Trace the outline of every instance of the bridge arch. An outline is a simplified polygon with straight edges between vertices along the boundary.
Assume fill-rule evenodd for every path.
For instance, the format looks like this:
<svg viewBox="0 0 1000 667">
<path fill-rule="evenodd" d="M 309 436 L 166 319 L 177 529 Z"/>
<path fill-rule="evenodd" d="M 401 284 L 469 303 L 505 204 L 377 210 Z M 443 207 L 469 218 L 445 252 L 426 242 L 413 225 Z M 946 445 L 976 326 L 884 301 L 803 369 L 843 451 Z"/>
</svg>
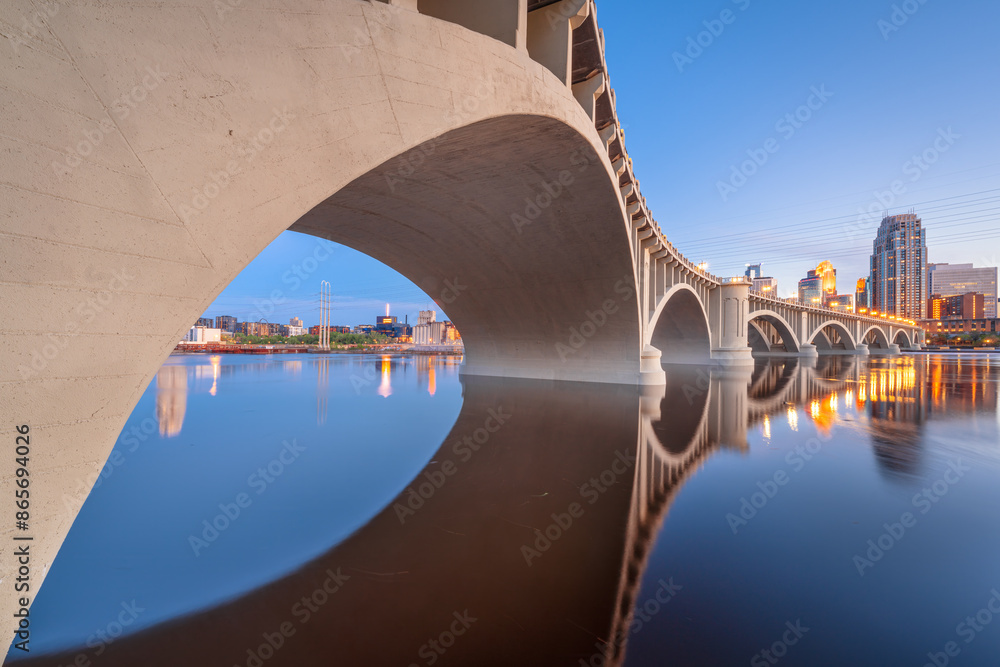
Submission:
<svg viewBox="0 0 1000 667">
<path fill-rule="evenodd" d="M 904 330 L 900 329 L 896 333 L 893 339 L 893 343 L 897 345 L 902 349 L 904 349 L 912 347 L 912 342 L 908 333 Z"/>
<path fill-rule="evenodd" d="M 711 338 L 707 313 L 698 293 L 687 283 L 679 283 L 669 289 L 659 302 L 650 321 L 647 343 L 660 350 L 662 363 L 675 363 L 698 364 L 709 363 L 711 359 Z"/>
<path fill-rule="evenodd" d="M 861 338 L 862 341 L 869 345 L 869 349 L 878 349 L 888 351 L 890 343 L 887 333 L 880 325 L 871 325 L 865 332 Z"/>
<path fill-rule="evenodd" d="M 596 94 L 605 80 L 603 58 L 582 91 L 531 58 L 527 51 L 456 25 L 380 2 L 319 2 L 309 14 L 276 5 L 263 23 L 243 7 L 239 20 L 217 21 L 195 8 L 117 2 L 81 4 L 47 18 L 45 36 L 19 57 L 0 62 L 0 81 L 11 103 L 0 108 L 6 135 L 18 137 L 18 148 L 3 166 L 10 192 L 2 224 L 19 279 L 0 286 L 3 302 L 24 310 L 25 331 L 10 341 L 3 379 L 16 384 L 8 408 L 43 438 L 59 444 L 44 454 L 50 488 L 69 488 L 103 465 L 130 413 L 168 354 L 209 304 L 280 232 L 290 229 L 338 241 L 381 260 L 410 279 L 444 307 L 466 337 L 467 373 L 636 383 L 640 376 L 641 338 L 632 243 L 634 215 L 626 215 L 620 175 L 629 168 L 609 91 L 595 111 Z M 74 519 L 72 511 L 54 513 L 37 558 L 49 563 Z M 275 300 L 306 297 L 321 277 L 313 273 L 296 288 L 284 282 Z M 141 105 L 124 117 L 110 110 L 142 81 Z M 58 359 L 39 358 L 48 335 L 58 344 Z M 97 315 L 71 318 L 88 301 L 101 303 Z M 109 336 L 121 337 L 113 354 L 103 349 Z M 99 146 L 80 141 L 101 128 Z M 14 484 L 10 475 L 0 481 L 1 491 Z"/>
<path fill-rule="evenodd" d="M 768 354 L 771 349 L 767 332 L 756 322 L 752 320 L 748 322 L 748 344 L 752 351 L 755 355 Z"/>
<path fill-rule="evenodd" d="M 612 174 L 579 131 L 559 120 L 534 116 L 498 116 L 453 130 L 379 165 L 321 201 L 292 225 L 290 229 L 327 238 L 368 254 L 403 274 L 438 302 L 462 333 L 466 357 L 463 373 L 550 379 L 592 380 L 593 368 L 600 368 L 603 381 L 635 382 L 638 376 L 640 330 L 632 256 L 622 205 Z M 400 177 L 398 164 L 420 164 Z M 513 164 L 532 164 L 530 172 L 509 168 Z"/>
<path fill-rule="evenodd" d="M 834 347 L 830 343 L 829 337 L 825 334 L 824 330 L 829 328 L 837 332 L 845 350 L 852 351 L 857 349 L 857 343 L 850 331 L 843 323 L 835 320 L 828 320 L 818 326 L 810 338 L 810 343 L 817 344 L 817 349 L 826 349 L 816 342 L 822 334 L 830 348 Z"/>
<path fill-rule="evenodd" d="M 784 317 L 772 310 L 757 310 L 750 313 L 750 323 L 752 324 L 756 320 L 760 320 L 766 322 L 776 330 L 786 351 L 792 353 L 798 353 L 800 350 L 800 342 L 794 332 L 793 328 Z"/>
</svg>

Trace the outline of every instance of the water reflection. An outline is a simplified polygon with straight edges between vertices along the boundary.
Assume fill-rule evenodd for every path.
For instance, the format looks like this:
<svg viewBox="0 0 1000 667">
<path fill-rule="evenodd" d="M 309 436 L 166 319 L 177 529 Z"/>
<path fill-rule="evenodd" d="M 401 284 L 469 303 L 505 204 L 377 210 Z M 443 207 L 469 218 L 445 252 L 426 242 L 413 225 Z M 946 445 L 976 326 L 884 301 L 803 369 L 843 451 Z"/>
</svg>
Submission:
<svg viewBox="0 0 1000 667">
<path fill-rule="evenodd" d="M 661 552 L 705 575 L 702 583 L 728 580 L 735 565 L 724 565 L 725 546 L 697 559 L 671 546 L 686 543 L 691 550 L 707 525 L 726 528 L 714 502 L 733 486 L 751 486 L 775 471 L 767 451 L 803 442 L 808 434 L 840 443 L 835 456 L 845 456 L 855 442 L 875 453 L 875 468 L 892 483 L 906 483 L 925 473 L 928 421 L 964 413 L 989 413 L 994 430 L 981 432 L 986 446 L 996 449 L 997 372 L 987 364 L 959 366 L 928 358 L 862 361 L 849 357 L 825 357 L 803 365 L 791 359 L 758 366 L 750 372 L 671 368 L 665 388 L 637 388 L 463 377 L 461 414 L 429 464 L 397 497 L 355 534 L 298 570 L 221 606 L 115 641 L 100 658 L 103 665 L 246 665 L 262 636 L 288 622 L 294 631 L 271 664 L 423 664 L 464 665 L 580 665 L 665 664 L 733 664 L 745 645 L 769 645 L 771 637 L 752 620 L 771 620 L 763 598 L 736 600 L 686 581 L 688 608 L 654 614 L 658 630 L 639 633 L 652 622 L 647 604 L 664 581 Z M 765 543 L 783 543 L 791 525 L 805 543 L 824 541 L 828 524 L 805 512 L 830 511 L 845 503 L 840 473 L 829 472 L 818 485 L 798 485 L 816 494 L 810 502 L 782 504 L 783 523 L 766 534 Z M 424 357 L 408 365 L 386 356 L 357 360 L 353 377 L 366 379 L 380 398 L 393 396 L 393 374 L 415 369 L 418 385 L 434 396 L 437 370 L 454 361 Z M 774 594 L 796 599 L 801 581 L 787 569 L 806 566 L 756 555 L 744 560 L 748 582 L 764 571 Z M 667 531 L 666 516 L 687 486 L 698 486 L 702 505 L 685 507 L 674 534 Z M 876 525 L 885 513 L 877 506 L 878 479 L 857 475 Z M 836 635 L 812 640 L 818 655 L 831 648 L 850 654 L 851 643 Z M 326 415 L 324 371 L 317 373 L 317 422 Z M 428 644 L 448 632 L 456 618 L 470 618 L 460 636 Z M 879 596 L 907 607 L 903 589 L 877 590 Z M 849 664 L 889 664 L 869 646 L 866 658 Z M 934 572 L 935 557 L 916 561 L 925 576 Z M 713 461 L 725 462 L 720 482 L 706 469 Z M 873 622 L 846 615 L 836 620 L 846 627 Z M 163 375 L 177 386 L 185 376 L 172 371 Z M 334 578 L 336 593 L 316 594 Z M 313 600 L 314 610 L 302 613 L 302 600 Z M 938 611 L 944 631 L 952 617 Z M 60 664 L 39 658 L 27 664 Z"/>
<path fill-rule="evenodd" d="M 180 434 L 183 425 L 187 402 L 187 368 L 180 366 L 166 365 L 156 375 L 156 416 L 159 426 L 160 435 L 164 437 L 174 437 Z"/>
<path fill-rule="evenodd" d="M 384 398 L 388 398 L 392 394 L 391 377 L 391 356 L 386 355 L 381 357 L 380 370 L 380 376 L 381 380 L 378 390 L 378 394 Z"/>
<path fill-rule="evenodd" d="M 315 360 L 317 380 L 316 399 L 317 406 L 316 415 L 316 421 L 317 425 L 322 425 L 326 424 L 328 408 L 329 366 L 330 361 L 328 357 L 324 355 L 319 357 Z"/>
</svg>

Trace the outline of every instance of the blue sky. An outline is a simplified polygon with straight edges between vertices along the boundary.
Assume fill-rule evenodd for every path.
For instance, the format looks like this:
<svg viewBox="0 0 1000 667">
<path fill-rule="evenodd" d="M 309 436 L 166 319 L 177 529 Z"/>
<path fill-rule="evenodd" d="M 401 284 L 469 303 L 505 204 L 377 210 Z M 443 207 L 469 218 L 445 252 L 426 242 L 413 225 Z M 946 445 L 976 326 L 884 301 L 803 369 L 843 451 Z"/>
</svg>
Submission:
<svg viewBox="0 0 1000 667">
<path fill-rule="evenodd" d="M 994 29 L 1000 22 L 1000 3 L 983 0 L 883 2 L 876 0 L 844 0 L 836 3 L 748 0 L 640 3 L 621 0 L 598 0 L 598 18 L 606 38 L 608 64 L 629 152 L 652 212 L 673 242 L 693 261 L 706 261 L 718 275 L 741 275 L 746 263 L 763 262 L 764 273 L 778 278 L 780 295 L 790 295 L 807 270 L 827 258 L 837 267 L 840 291 L 851 291 L 857 278 L 867 275 L 868 255 L 882 209 L 895 213 L 915 209 L 928 229 L 929 261 L 1000 264 L 1000 68 L 1000 44 Z M 333 282 L 335 324 L 371 323 L 389 301 L 392 313 L 401 317 L 432 305 L 431 300 L 396 271 L 340 245 L 298 290 L 282 278 L 291 266 L 312 252 L 317 240 L 286 231 L 218 297 L 205 314 L 284 322 L 296 314 L 312 324 L 319 320 L 315 296 L 320 278 Z M 265 301 L 274 288 L 282 291 L 280 304 Z M 748 177 L 732 176 L 742 166 Z"/>
</svg>

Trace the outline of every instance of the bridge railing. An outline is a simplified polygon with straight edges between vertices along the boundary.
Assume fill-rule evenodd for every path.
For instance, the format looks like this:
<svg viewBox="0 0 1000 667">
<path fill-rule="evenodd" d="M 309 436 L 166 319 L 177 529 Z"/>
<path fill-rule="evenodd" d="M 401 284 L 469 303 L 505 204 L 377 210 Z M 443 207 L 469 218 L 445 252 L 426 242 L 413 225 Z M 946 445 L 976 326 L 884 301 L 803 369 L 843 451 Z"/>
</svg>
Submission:
<svg viewBox="0 0 1000 667">
<path fill-rule="evenodd" d="M 751 289 L 751 296 L 759 300 L 793 307 L 805 311 L 828 315 L 833 314 L 880 324 L 887 324 L 918 329 L 922 328 L 913 320 L 882 314 L 875 315 L 865 312 L 858 312 L 821 305 L 804 304 L 793 298 L 782 298 Z"/>
</svg>

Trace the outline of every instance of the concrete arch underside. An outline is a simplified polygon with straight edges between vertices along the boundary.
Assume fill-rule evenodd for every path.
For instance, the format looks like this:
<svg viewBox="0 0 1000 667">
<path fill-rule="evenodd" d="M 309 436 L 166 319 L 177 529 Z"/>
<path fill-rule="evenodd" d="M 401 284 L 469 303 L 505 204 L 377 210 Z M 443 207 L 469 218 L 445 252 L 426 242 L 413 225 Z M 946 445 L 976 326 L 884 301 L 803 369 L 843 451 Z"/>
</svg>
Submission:
<svg viewBox="0 0 1000 667">
<path fill-rule="evenodd" d="M 893 339 L 893 343 L 897 345 L 901 348 L 908 348 L 912 347 L 912 343 L 910 337 L 905 330 L 898 330 Z"/>
<path fill-rule="evenodd" d="M 634 264 L 617 178 L 591 117 L 566 84 L 520 49 L 453 24 L 377 2 L 331 0 L 299 6 L 237 7 L 223 18 L 197 5 L 68 2 L 0 74 L 5 96 L 0 181 L 6 263 L 0 263 L 0 306 L 4 315 L 4 433 L 25 422 L 46 446 L 32 451 L 32 489 L 50 489 L 34 502 L 37 585 L 41 581 L 87 493 L 64 497 L 57 489 L 89 489 L 138 399 L 178 340 L 233 278 L 279 234 L 289 228 L 337 240 L 385 261 L 438 300 L 466 336 L 468 372 L 558 379 L 637 383 L 641 346 Z M 303 298 L 314 290 L 281 285 L 280 298 Z M 0 612 L 13 619 L 12 598 L 1 597 Z M 85 151 L 74 148 L 99 132 L 102 140 Z M 13 477 L 7 476 L 0 491 L 13 494 Z"/>
<path fill-rule="evenodd" d="M 879 326 L 875 325 L 868 328 L 861 338 L 862 342 L 868 343 L 869 349 L 889 350 L 890 342 L 887 333 Z"/>
<path fill-rule="evenodd" d="M 837 349 L 847 351 L 856 351 L 857 345 L 849 329 L 843 324 L 835 320 L 829 320 L 818 326 L 809 343 L 815 344 L 820 352 Z M 827 332 L 828 329 L 833 331 L 839 339 L 835 345 L 831 337 Z"/>
<path fill-rule="evenodd" d="M 768 345 L 768 350 L 774 351 L 769 341 L 768 331 L 761 324 L 762 322 L 772 327 L 777 334 L 784 349 L 779 352 L 796 353 L 800 352 L 800 343 L 791 325 L 777 312 L 766 310 L 751 311 L 749 323 L 755 327 L 748 330 L 748 335 L 753 351 L 759 353 L 764 352 L 764 345 Z"/>
<path fill-rule="evenodd" d="M 651 320 L 649 344 L 661 351 L 661 363 L 672 364 L 706 364 L 711 362 L 711 337 L 708 320 L 704 307 L 695 290 L 686 284 L 682 283 L 671 288 L 661 300 Z"/>
</svg>

